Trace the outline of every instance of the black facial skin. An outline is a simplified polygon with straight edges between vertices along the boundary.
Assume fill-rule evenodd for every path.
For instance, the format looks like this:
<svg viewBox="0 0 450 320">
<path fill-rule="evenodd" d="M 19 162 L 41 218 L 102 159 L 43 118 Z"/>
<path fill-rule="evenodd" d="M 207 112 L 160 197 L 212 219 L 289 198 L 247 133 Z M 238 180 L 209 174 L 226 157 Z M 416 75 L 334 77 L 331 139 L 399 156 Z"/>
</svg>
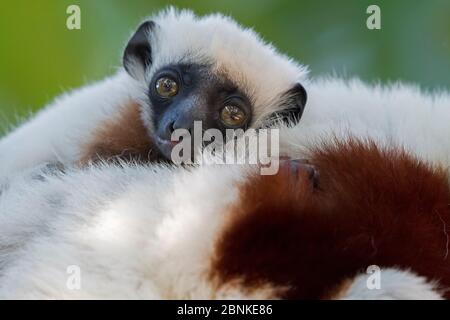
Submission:
<svg viewBox="0 0 450 320">
<path fill-rule="evenodd" d="M 251 122 L 252 116 L 252 107 L 249 99 L 228 80 L 220 79 L 211 73 L 209 66 L 196 64 L 178 64 L 164 67 L 155 73 L 149 86 L 149 96 L 153 113 L 154 128 L 156 144 L 165 157 L 170 159 L 171 151 L 176 142 L 171 142 L 171 135 L 175 129 L 187 129 L 191 134 L 192 142 L 193 138 L 194 121 L 201 121 L 203 131 L 212 128 L 219 129 L 224 135 L 226 129 L 247 129 Z M 245 113 L 245 121 L 238 126 L 233 127 L 224 123 L 220 117 L 221 110 L 229 104 L 237 107 Z M 178 85 L 178 93 L 172 97 L 161 97 L 156 90 L 157 81 L 162 77 L 166 77 L 175 81 Z"/>
</svg>

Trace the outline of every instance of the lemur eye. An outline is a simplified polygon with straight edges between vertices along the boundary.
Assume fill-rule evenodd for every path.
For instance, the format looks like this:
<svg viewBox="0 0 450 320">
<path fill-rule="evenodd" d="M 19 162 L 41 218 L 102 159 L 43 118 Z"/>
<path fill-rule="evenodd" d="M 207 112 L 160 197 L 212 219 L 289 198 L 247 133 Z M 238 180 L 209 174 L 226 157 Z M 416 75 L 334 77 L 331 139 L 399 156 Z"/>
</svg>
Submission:
<svg viewBox="0 0 450 320">
<path fill-rule="evenodd" d="M 165 98 L 169 98 L 174 96 L 178 93 L 179 87 L 177 82 L 171 78 L 167 77 L 160 77 L 156 82 L 156 86 L 155 84 L 157 94 L 162 97 Z"/>
<path fill-rule="evenodd" d="M 220 113 L 220 117 L 223 123 L 228 126 L 231 127 L 238 127 L 244 124 L 245 121 L 247 117 L 243 110 L 240 108 L 236 106 L 231 105 L 227 105 L 222 109 Z"/>
</svg>

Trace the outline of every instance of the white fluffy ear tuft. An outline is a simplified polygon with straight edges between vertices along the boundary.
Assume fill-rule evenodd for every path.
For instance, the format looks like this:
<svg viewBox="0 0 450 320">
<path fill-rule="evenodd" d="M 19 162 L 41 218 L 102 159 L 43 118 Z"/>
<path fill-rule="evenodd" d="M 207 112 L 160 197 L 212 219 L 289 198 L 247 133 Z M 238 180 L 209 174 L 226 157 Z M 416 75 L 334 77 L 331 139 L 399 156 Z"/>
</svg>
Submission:
<svg viewBox="0 0 450 320">
<path fill-rule="evenodd" d="M 152 64 L 152 50 L 149 36 L 156 24 L 152 21 L 147 21 L 142 23 L 134 34 L 129 41 L 125 49 L 123 57 L 123 65 L 125 69 L 134 79 L 139 80 L 143 80 L 145 77 L 145 72 L 148 67 Z"/>
</svg>

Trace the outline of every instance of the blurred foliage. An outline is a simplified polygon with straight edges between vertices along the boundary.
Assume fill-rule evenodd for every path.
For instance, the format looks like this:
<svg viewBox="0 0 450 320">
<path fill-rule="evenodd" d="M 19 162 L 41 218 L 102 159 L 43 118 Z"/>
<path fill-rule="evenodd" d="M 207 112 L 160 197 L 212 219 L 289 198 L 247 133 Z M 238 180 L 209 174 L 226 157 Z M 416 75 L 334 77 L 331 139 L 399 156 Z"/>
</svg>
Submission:
<svg viewBox="0 0 450 320">
<path fill-rule="evenodd" d="M 104 0 L 1 0 L 0 8 L 0 118 L 11 120 L 14 115 L 22 116 L 43 106 L 64 91 L 111 74 L 120 64 L 121 51 L 128 37 L 139 22 L 148 15 L 171 4 L 181 8 L 190 8 L 201 14 L 217 11 L 230 15 L 243 24 L 254 28 L 282 51 L 310 66 L 313 75 L 332 73 L 347 76 L 357 75 L 368 81 L 391 81 L 400 80 L 419 83 L 425 88 L 439 89 L 450 86 L 450 0 L 413 1 L 409 0 L 343 0 L 339 1 L 325 0 L 210 0 L 206 1 Z M 382 11 L 382 30 L 374 31 L 366 29 L 366 8 L 371 4 L 378 4 Z M 82 30 L 71 30 L 66 29 L 66 9 L 71 3 L 81 6 Z"/>
</svg>

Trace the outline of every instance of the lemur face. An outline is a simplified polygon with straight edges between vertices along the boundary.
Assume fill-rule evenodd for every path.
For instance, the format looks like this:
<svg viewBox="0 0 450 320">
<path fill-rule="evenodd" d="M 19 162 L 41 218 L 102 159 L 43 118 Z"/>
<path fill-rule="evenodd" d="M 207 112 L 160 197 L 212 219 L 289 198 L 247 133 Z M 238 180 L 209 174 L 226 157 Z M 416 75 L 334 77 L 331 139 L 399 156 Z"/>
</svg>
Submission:
<svg viewBox="0 0 450 320">
<path fill-rule="evenodd" d="M 252 119 L 252 106 L 248 97 L 231 82 L 212 73 L 209 65 L 191 64 L 179 64 L 163 67 L 157 71 L 151 79 L 148 96 L 152 106 L 153 116 L 152 123 L 154 127 L 155 143 L 168 159 L 173 146 L 176 142 L 171 142 L 171 134 L 178 129 L 185 129 L 193 135 L 194 130 L 193 125 L 195 121 L 201 121 L 203 129 L 217 128 L 225 135 L 225 129 L 247 129 Z"/>
<path fill-rule="evenodd" d="M 141 84 L 147 95 L 147 99 L 142 111 L 143 119 L 156 145 L 165 157 L 169 158 L 174 144 L 171 140 L 172 132 L 177 129 L 185 129 L 192 133 L 194 121 L 201 121 L 203 131 L 212 128 L 219 129 L 222 133 L 227 129 L 240 129 L 257 128 L 270 124 L 275 119 L 293 123 L 300 119 L 306 102 L 306 91 L 300 83 L 306 76 L 306 70 L 286 57 L 277 53 L 271 46 L 266 44 L 253 32 L 243 28 L 230 19 L 219 15 L 214 15 L 198 18 L 188 11 L 177 12 L 171 9 L 143 23 L 129 41 L 124 54 L 124 66 L 128 73 Z"/>
</svg>

